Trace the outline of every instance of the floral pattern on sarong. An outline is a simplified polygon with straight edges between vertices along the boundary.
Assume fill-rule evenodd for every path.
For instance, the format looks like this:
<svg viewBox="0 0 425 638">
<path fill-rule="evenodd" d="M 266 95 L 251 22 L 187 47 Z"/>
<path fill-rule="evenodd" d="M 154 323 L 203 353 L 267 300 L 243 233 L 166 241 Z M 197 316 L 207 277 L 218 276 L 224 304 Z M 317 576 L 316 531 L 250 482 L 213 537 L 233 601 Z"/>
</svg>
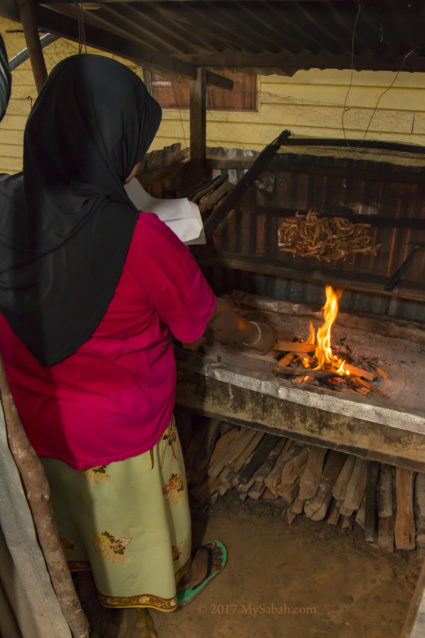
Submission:
<svg viewBox="0 0 425 638">
<path fill-rule="evenodd" d="M 110 477 L 106 471 L 107 465 L 100 466 L 96 466 L 85 470 L 85 474 L 88 479 L 93 481 L 93 483 L 97 485 L 101 482 L 106 482 L 110 481 Z"/>
<path fill-rule="evenodd" d="M 73 551 L 75 548 L 75 546 L 72 540 L 69 539 L 64 537 L 60 537 L 60 541 L 62 546 L 65 551 Z"/>
<path fill-rule="evenodd" d="M 178 437 L 177 428 L 175 423 L 175 419 L 173 418 L 168 428 L 167 428 L 162 436 L 161 443 L 161 467 L 163 464 L 164 460 L 167 449 L 171 451 L 175 459 L 177 459 L 175 447 Z"/>
<path fill-rule="evenodd" d="M 96 550 L 100 552 L 104 560 L 110 560 L 112 564 L 119 562 L 123 563 L 126 559 L 124 555 L 127 547 L 132 539 L 124 537 L 116 537 L 112 534 L 104 530 L 103 532 L 94 534 L 92 540 Z"/>
<path fill-rule="evenodd" d="M 182 475 L 173 473 L 171 476 L 169 481 L 162 487 L 163 494 L 167 501 L 169 505 L 176 504 L 183 498 L 184 494 L 184 485 Z"/>
<path fill-rule="evenodd" d="M 182 551 L 184 544 L 184 542 L 181 543 L 175 546 L 173 544 L 172 549 L 172 554 L 173 562 L 175 562 L 179 561 Z"/>
</svg>

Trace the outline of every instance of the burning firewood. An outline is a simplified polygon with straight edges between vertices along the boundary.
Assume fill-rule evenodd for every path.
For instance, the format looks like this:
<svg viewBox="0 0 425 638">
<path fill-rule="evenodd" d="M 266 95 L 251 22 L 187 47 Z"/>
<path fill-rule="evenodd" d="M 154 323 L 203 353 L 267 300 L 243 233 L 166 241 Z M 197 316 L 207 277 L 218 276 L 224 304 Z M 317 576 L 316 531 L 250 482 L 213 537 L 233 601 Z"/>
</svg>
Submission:
<svg viewBox="0 0 425 638">
<path fill-rule="evenodd" d="M 388 396 L 369 382 L 374 382 L 377 375 L 385 378 L 389 375 L 375 365 L 371 371 L 353 364 L 347 357 L 339 356 L 335 353 L 331 343 L 331 330 L 338 313 L 338 302 L 342 292 L 335 292 L 331 286 L 326 286 L 326 302 L 323 307 L 324 315 L 324 323 L 316 331 L 310 322 L 310 335 L 306 341 L 297 338 L 293 341 L 283 340 L 278 340 L 274 346 L 275 350 L 287 353 L 277 363 L 273 373 L 279 376 L 291 377 L 294 382 L 302 383 L 309 382 L 318 383 L 318 381 L 336 389 L 348 388 L 366 396 L 371 391 L 383 397 Z M 351 354 L 348 350 L 347 354 L 351 359 Z"/>
<path fill-rule="evenodd" d="M 326 263 L 335 262 L 341 260 L 346 260 L 348 256 L 356 254 L 371 254 L 375 256 L 382 245 L 373 244 L 372 240 L 368 234 L 369 224 L 355 224 L 344 218 L 336 217 L 331 218 L 321 217 L 311 210 L 307 215 L 299 214 L 286 218 L 278 229 L 278 247 L 285 252 L 290 252 L 293 256 L 312 257 Z"/>
</svg>

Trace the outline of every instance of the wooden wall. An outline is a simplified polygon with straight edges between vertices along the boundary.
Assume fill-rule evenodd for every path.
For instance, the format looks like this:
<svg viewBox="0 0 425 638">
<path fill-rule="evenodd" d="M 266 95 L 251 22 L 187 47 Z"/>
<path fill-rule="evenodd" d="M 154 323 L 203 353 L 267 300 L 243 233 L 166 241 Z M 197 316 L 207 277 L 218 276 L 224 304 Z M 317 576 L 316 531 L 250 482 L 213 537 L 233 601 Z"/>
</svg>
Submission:
<svg viewBox="0 0 425 638">
<path fill-rule="evenodd" d="M 374 139 L 425 145 L 425 73 L 400 73 L 391 89 L 384 93 L 394 79 L 395 73 L 366 71 L 353 73 L 350 91 L 351 71 L 323 70 L 312 69 L 308 71 L 299 71 L 292 78 L 278 75 L 262 76 L 257 77 L 258 111 L 208 111 L 207 124 L 207 143 L 209 147 L 218 146 L 259 150 L 278 136 L 282 129 L 287 128 L 296 136 L 344 138 L 342 119 L 344 113 L 344 128 L 348 138 L 363 139 L 367 128 L 366 140 Z M 189 135 L 189 115 L 186 109 L 168 109 L 164 111 L 163 123 L 154 144 L 154 150 L 178 141 L 188 147 Z"/>
</svg>

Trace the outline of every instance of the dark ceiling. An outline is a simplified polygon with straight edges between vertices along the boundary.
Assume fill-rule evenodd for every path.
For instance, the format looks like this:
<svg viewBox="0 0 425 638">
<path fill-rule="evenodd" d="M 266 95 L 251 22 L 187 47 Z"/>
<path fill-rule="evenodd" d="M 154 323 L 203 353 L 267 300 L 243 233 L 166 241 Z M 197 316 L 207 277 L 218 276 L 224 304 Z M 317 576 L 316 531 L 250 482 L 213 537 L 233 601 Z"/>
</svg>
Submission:
<svg viewBox="0 0 425 638">
<path fill-rule="evenodd" d="M 37 24 L 40 29 L 58 34 L 134 60 L 149 68 L 196 77 L 196 66 L 219 67 L 291 74 L 300 69 L 316 68 L 425 71 L 425 1 L 408 0 L 336 0 L 329 2 L 318 0 L 299 1 L 281 0 L 258 1 L 250 0 L 153 0 L 131 1 L 101 0 L 97 2 L 82 2 L 47 0 L 37 1 Z M 17 0 L 1 0 L 0 13 L 14 20 L 20 20 Z"/>
</svg>

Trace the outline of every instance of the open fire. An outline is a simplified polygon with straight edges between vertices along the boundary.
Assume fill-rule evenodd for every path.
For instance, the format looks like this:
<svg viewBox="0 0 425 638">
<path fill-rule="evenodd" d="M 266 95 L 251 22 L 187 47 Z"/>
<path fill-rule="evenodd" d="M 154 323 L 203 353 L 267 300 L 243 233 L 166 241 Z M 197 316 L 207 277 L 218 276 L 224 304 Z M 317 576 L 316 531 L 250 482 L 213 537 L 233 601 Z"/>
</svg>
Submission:
<svg viewBox="0 0 425 638">
<path fill-rule="evenodd" d="M 312 382 L 318 385 L 325 385 L 334 389 L 350 389 L 364 395 L 372 391 L 382 396 L 387 396 L 371 384 L 378 376 L 386 378 L 388 374 L 379 368 L 375 360 L 366 360 L 362 357 L 362 367 L 355 366 L 355 356 L 348 345 L 332 346 L 332 329 L 338 313 L 339 303 L 342 291 L 336 291 L 330 286 L 326 286 L 326 302 L 322 309 L 324 313 L 324 322 L 315 332 L 314 325 L 310 321 L 310 333 L 307 340 L 297 339 L 293 341 L 278 341 L 275 349 L 286 353 L 278 362 L 277 374 L 294 378 L 292 380 L 299 383 Z"/>
<path fill-rule="evenodd" d="M 310 321 L 310 334 L 307 342 L 315 346 L 314 355 L 317 360 L 317 365 L 313 368 L 316 370 L 326 370 L 334 372 L 339 375 L 349 375 L 350 371 L 345 368 L 345 361 L 333 353 L 331 341 L 331 330 L 338 313 L 338 302 L 343 291 L 334 291 L 331 286 L 326 286 L 326 302 L 322 309 L 324 312 L 324 322 L 322 326 L 318 328 L 316 336 L 313 325 Z M 309 357 L 305 357 L 302 362 L 307 369 L 311 367 Z"/>
</svg>

